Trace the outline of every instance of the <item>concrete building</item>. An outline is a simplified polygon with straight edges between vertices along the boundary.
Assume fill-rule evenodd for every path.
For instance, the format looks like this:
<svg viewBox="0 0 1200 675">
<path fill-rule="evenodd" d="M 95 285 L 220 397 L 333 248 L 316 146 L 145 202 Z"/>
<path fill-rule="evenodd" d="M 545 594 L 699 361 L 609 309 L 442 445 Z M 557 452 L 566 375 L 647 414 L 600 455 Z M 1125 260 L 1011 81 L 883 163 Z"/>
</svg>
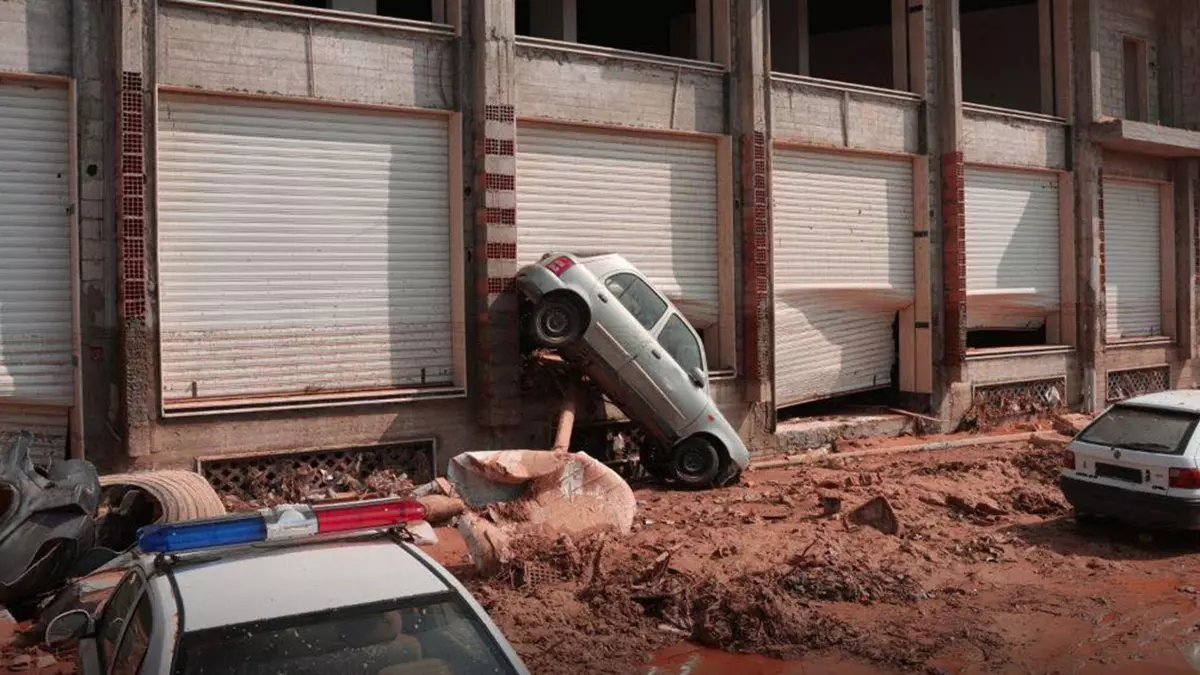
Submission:
<svg viewBox="0 0 1200 675">
<path fill-rule="evenodd" d="M 545 445 L 548 402 L 526 388 L 511 277 L 550 248 L 623 251 L 680 306 L 701 332 L 719 404 L 755 447 L 769 449 L 779 411 L 874 390 L 953 424 L 971 407 L 1029 395 L 1091 411 L 1137 391 L 1193 386 L 1200 137 L 1200 3 L 1145 0 L 670 0 L 8 0 L 0 8 L 0 430 L 35 427 L 44 453 L 78 452 L 114 466 L 215 466 L 239 457 L 433 450 L 439 463 L 462 450 Z"/>
</svg>

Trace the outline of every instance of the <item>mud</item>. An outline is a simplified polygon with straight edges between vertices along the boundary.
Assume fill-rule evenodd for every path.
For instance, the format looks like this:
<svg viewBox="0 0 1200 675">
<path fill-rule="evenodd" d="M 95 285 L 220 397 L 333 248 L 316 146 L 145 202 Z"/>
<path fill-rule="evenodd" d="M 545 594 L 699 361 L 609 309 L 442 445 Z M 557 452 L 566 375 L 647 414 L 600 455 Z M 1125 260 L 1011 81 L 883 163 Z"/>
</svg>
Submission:
<svg viewBox="0 0 1200 675">
<path fill-rule="evenodd" d="M 1081 530 L 1069 515 L 1055 481 L 1063 456 L 1062 448 L 1013 445 L 830 461 L 822 464 L 749 472 L 741 485 L 700 495 L 638 488 L 639 514 L 630 538 L 526 541 L 509 570 L 493 579 L 470 581 L 472 588 L 534 673 L 817 672 L 936 673 L 1193 672 L 1186 656 L 1200 650 L 1200 594 L 1177 590 L 1200 573 L 1200 542 L 1187 535 L 1147 534 L 1105 523 Z M 890 501 L 901 524 L 897 535 L 846 523 L 845 513 L 879 495 Z M 823 503 L 833 498 L 844 506 L 834 514 Z"/>
</svg>

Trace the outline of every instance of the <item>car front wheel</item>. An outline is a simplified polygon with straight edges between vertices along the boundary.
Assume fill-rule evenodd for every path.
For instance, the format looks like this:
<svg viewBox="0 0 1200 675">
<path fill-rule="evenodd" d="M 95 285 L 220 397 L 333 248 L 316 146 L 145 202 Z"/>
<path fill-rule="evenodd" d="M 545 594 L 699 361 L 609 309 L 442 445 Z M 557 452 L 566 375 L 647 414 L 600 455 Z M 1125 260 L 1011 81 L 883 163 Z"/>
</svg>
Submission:
<svg viewBox="0 0 1200 675">
<path fill-rule="evenodd" d="M 675 479 L 680 485 L 691 488 L 707 488 L 713 485 L 720 471 L 721 465 L 720 452 L 713 442 L 703 437 L 693 437 L 682 442 L 674 448 L 672 466 Z"/>
<path fill-rule="evenodd" d="M 535 307 L 531 320 L 532 336 L 541 347 L 558 348 L 568 345 L 577 339 L 582 331 L 582 316 L 577 306 L 566 297 L 547 297 Z"/>
</svg>

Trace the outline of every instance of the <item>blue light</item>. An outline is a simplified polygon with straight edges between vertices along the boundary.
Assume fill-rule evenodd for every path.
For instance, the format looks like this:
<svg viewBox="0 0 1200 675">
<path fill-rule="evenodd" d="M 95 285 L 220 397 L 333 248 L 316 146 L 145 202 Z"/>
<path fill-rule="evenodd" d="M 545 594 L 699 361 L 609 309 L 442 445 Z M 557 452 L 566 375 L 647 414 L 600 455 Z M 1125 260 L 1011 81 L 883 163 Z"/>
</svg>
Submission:
<svg viewBox="0 0 1200 675">
<path fill-rule="evenodd" d="M 189 522 L 145 526 L 138 529 L 137 538 L 140 550 L 147 553 L 169 553 L 266 541 L 266 523 L 260 515 L 250 515 L 242 515 Z"/>
</svg>

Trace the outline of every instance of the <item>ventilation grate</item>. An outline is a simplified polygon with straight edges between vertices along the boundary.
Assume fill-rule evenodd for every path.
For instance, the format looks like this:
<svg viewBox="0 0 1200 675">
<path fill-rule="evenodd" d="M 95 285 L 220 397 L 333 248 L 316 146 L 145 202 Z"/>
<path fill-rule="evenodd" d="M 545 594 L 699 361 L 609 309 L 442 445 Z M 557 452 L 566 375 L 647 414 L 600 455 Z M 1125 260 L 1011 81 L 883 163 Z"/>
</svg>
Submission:
<svg viewBox="0 0 1200 675">
<path fill-rule="evenodd" d="M 1057 410 L 1066 405 L 1066 383 L 1065 378 L 1044 379 L 975 386 L 973 393 L 973 406 L 978 416 L 992 423 L 1025 416 L 1043 414 Z"/>
<path fill-rule="evenodd" d="M 385 470 L 406 474 L 413 483 L 420 485 L 433 479 L 434 463 L 434 445 L 432 440 L 391 445 L 279 455 L 213 459 L 200 461 L 200 472 L 219 494 L 250 501 L 262 498 L 262 486 L 272 486 L 282 483 L 288 475 L 316 473 L 329 476 L 338 482 L 348 479 L 352 482 L 365 483 L 374 473 Z"/>
<path fill-rule="evenodd" d="M 1169 387 L 1169 365 L 1156 367 L 1111 371 L 1107 372 L 1107 402 L 1111 403 L 1145 394 L 1166 391 Z"/>
</svg>

